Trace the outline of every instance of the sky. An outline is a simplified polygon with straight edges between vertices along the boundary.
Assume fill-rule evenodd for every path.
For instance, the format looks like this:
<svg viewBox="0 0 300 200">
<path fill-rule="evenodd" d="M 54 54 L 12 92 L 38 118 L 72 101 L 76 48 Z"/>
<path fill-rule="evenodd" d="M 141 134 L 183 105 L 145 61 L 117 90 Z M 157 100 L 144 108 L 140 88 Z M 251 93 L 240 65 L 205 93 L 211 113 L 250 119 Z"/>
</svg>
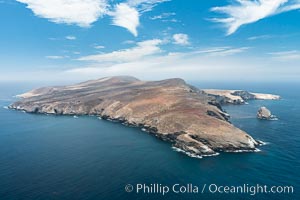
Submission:
<svg viewBox="0 0 300 200">
<path fill-rule="evenodd" d="M 4 81 L 9 80 L 14 81 L 47 80 L 51 81 L 95 79 L 108 76 L 128 75 L 147 80 L 154 80 L 177 77 L 192 81 L 296 81 L 300 79 L 300 0 L 209 0 L 205 1 L 193 0 L 0 0 L 0 80 Z"/>
</svg>

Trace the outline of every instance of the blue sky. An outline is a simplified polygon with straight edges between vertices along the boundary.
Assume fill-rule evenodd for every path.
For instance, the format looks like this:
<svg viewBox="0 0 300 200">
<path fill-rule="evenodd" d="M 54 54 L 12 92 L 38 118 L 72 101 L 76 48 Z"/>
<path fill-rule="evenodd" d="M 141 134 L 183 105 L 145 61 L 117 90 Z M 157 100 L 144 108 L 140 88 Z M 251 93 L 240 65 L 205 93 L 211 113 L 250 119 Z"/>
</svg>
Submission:
<svg viewBox="0 0 300 200">
<path fill-rule="evenodd" d="M 157 79 L 179 77 L 189 80 L 214 81 L 220 80 L 247 81 L 284 81 L 299 80 L 300 76 L 300 23 L 300 0 L 211 0 L 207 1 L 191 0 L 60 0 L 0 0 L 0 61 L 0 80 L 84 80 L 116 75 L 132 75 L 142 79 Z"/>
</svg>

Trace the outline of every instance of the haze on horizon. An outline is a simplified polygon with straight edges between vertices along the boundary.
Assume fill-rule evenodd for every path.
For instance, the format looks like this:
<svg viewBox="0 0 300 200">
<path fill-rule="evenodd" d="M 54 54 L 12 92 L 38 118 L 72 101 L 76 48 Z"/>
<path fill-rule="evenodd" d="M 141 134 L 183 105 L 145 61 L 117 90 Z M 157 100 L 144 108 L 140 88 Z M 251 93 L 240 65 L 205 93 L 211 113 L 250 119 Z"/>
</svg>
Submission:
<svg viewBox="0 0 300 200">
<path fill-rule="evenodd" d="M 1 26 L 0 39 L 1 43 L 0 50 L 0 80 L 38 80 L 65 81 L 94 79 L 107 76 L 130 75 L 141 79 L 152 80 L 177 77 L 192 81 L 297 81 L 300 77 L 300 37 L 300 0 L 265 0 L 221 1 L 217 0 L 205 1 L 188 0 L 183 2 L 179 0 L 91 0 L 85 1 L 75 0 L 71 2 L 64 0 L 51 1 L 47 0 L 36 1 L 32 0 L 1 0 L 0 5 Z"/>
</svg>

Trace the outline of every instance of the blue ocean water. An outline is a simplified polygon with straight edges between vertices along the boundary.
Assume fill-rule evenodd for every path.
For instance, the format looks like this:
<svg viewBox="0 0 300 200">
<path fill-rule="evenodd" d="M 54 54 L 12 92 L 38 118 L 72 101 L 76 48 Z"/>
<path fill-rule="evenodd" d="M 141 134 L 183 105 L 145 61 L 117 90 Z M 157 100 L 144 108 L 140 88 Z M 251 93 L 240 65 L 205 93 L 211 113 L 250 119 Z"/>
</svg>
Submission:
<svg viewBox="0 0 300 200">
<path fill-rule="evenodd" d="M 0 199 L 11 200 L 33 200 L 37 199 L 46 200 L 61 200 L 138 199 L 258 199 L 266 200 L 273 199 L 300 199 L 299 192 L 300 182 L 299 178 L 300 164 L 299 157 L 300 131 L 300 87 L 296 84 L 265 84 L 193 83 L 201 88 L 242 89 L 258 92 L 274 93 L 283 96 L 281 101 L 250 101 L 248 105 L 234 106 L 225 106 L 224 109 L 232 116 L 231 121 L 237 126 L 251 134 L 255 138 L 268 143 L 260 148 L 261 152 L 253 153 L 222 153 L 218 156 L 199 159 L 189 157 L 173 150 L 170 145 L 136 128 L 125 127 L 121 124 L 100 120 L 95 117 L 84 117 L 74 118 L 70 116 L 59 116 L 28 114 L 3 108 L 15 100 L 12 96 L 38 86 L 40 84 L 22 84 L 0 83 Z M 294 194 L 226 194 L 210 193 L 207 189 L 201 194 L 203 184 L 215 184 L 221 186 L 237 186 L 242 185 L 293 186 Z M 199 187 L 199 193 L 190 193 L 178 194 L 170 192 L 163 196 L 159 194 L 145 194 L 127 193 L 124 189 L 127 184 L 160 184 L 172 187 L 176 183 L 183 185 L 192 184 Z M 260 106 L 266 106 L 280 119 L 277 121 L 260 121 L 255 118 L 256 112 Z"/>
</svg>

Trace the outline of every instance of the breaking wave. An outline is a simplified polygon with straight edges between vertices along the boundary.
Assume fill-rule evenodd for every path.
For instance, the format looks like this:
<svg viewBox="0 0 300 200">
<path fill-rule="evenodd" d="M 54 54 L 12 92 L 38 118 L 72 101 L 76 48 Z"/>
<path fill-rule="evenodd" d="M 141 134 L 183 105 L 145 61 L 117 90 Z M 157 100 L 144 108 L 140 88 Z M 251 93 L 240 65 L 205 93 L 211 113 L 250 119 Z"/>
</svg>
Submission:
<svg viewBox="0 0 300 200">
<path fill-rule="evenodd" d="M 201 158 L 206 157 L 218 156 L 219 154 L 220 153 L 216 153 L 209 155 L 201 155 L 203 156 L 198 155 L 188 152 L 176 147 L 172 147 L 173 150 L 177 152 L 183 153 L 190 157 L 195 158 L 203 159 Z"/>
<path fill-rule="evenodd" d="M 224 152 L 233 153 L 238 153 L 253 152 L 261 152 L 261 150 L 257 148 L 253 149 L 255 150 L 227 150 Z"/>
<path fill-rule="evenodd" d="M 270 144 L 269 142 L 265 142 L 260 140 L 256 140 L 260 143 L 259 146 L 264 146 Z"/>
</svg>

